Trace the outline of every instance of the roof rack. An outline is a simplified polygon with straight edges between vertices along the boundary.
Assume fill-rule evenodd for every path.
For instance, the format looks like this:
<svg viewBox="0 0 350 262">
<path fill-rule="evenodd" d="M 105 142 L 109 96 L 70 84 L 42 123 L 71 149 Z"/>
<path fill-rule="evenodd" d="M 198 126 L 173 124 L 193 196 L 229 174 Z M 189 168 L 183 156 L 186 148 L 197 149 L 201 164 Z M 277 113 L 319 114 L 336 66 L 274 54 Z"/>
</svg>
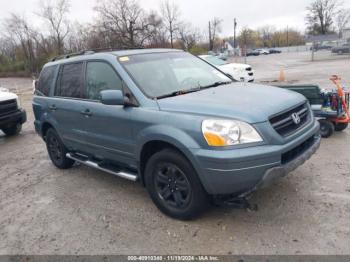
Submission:
<svg viewBox="0 0 350 262">
<path fill-rule="evenodd" d="M 142 47 L 132 48 L 128 48 L 124 49 L 109 47 L 111 48 L 99 48 L 84 50 L 73 53 L 61 55 L 55 57 L 50 61 L 52 62 L 63 59 L 67 59 L 76 56 L 85 55 L 89 55 L 100 52 L 109 51 L 117 51 L 126 50 L 141 49 L 145 49 Z"/>
<path fill-rule="evenodd" d="M 51 58 L 51 62 L 63 59 L 66 59 L 72 57 L 81 55 L 85 55 L 85 51 L 80 51 L 78 52 L 67 54 L 57 56 L 52 59 Z"/>
</svg>

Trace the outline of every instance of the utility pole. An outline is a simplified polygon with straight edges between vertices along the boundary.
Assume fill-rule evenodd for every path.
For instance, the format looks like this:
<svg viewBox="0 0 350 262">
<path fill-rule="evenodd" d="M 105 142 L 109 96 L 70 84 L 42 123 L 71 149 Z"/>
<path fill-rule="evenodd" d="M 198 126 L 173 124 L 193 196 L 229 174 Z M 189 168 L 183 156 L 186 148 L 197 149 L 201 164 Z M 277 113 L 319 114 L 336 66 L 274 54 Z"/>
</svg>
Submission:
<svg viewBox="0 0 350 262">
<path fill-rule="evenodd" d="M 211 24 L 209 20 L 209 29 L 208 27 L 209 31 L 209 51 L 212 51 L 212 45 L 211 30 Z"/>
<path fill-rule="evenodd" d="M 289 53 L 289 26 L 287 26 L 287 49 Z"/>
<path fill-rule="evenodd" d="M 238 47 L 237 46 L 236 41 L 236 35 L 237 21 L 235 17 L 234 19 L 234 48 Z"/>
</svg>

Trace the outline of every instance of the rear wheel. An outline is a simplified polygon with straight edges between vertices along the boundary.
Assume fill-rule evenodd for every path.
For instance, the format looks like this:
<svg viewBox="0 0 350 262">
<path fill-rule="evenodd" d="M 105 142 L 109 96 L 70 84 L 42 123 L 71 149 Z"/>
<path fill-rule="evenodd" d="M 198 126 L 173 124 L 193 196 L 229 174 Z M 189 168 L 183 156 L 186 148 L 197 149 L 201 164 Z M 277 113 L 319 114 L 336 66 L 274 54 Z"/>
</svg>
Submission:
<svg viewBox="0 0 350 262">
<path fill-rule="evenodd" d="M 53 164 L 57 167 L 61 169 L 67 169 L 73 166 L 73 165 L 75 161 L 66 157 L 66 155 L 68 152 L 56 131 L 52 128 L 50 128 L 46 133 L 46 143 L 49 156 Z"/>
<path fill-rule="evenodd" d="M 324 138 L 328 138 L 334 133 L 335 129 L 333 123 L 327 120 L 321 119 L 323 120 L 319 120 L 320 126 L 320 132 L 322 137 Z"/>
<path fill-rule="evenodd" d="M 165 149 L 155 154 L 151 157 L 146 165 L 145 176 L 146 187 L 154 203 L 164 214 L 177 219 L 188 220 L 194 218 L 204 211 L 208 205 L 209 202 L 207 194 L 197 176 L 196 172 L 188 160 L 179 153 L 173 150 Z"/>
<path fill-rule="evenodd" d="M 348 126 L 348 123 L 334 123 L 335 131 L 341 131 L 345 130 Z"/>
<path fill-rule="evenodd" d="M 8 136 L 12 136 L 16 135 L 20 133 L 22 129 L 22 125 L 20 123 L 16 123 L 18 124 L 15 124 L 9 127 L 5 128 L 2 129 L 3 132 Z"/>
</svg>

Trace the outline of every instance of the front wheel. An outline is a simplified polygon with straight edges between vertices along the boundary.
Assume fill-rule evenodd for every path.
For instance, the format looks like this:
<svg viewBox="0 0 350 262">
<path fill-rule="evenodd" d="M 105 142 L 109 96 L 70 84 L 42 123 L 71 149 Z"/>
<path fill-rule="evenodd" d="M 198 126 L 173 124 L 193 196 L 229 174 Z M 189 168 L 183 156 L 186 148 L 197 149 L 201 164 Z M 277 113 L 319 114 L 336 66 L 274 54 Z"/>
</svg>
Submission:
<svg viewBox="0 0 350 262">
<path fill-rule="evenodd" d="M 145 174 L 145 179 L 146 187 L 155 205 L 165 214 L 176 219 L 187 220 L 192 219 L 196 217 L 205 210 L 209 202 L 207 194 L 202 185 L 194 169 L 187 159 L 174 150 L 166 149 L 155 154 L 151 157 L 146 165 Z"/>
<path fill-rule="evenodd" d="M 345 130 L 348 126 L 348 123 L 334 123 L 335 131 L 341 131 Z"/>
<path fill-rule="evenodd" d="M 75 161 L 66 157 L 66 155 L 68 152 L 56 131 L 52 128 L 50 128 L 46 133 L 46 137 L 45 137 L 48 153 L 50 158 L 52 162 L 57 168 L 62 169 L 67 169 L 73 166 L 73 165 Z"/>
<path fill-rule="evenodd" d="M 20 133 L 22 129 L 22 125 L 20 123 L 16 123 L 18 124 L 15 124 L 9 127 L 5 128 L 2 129 L 3 132 L 8 136 L 12 136 L 16 135 Z"/>
<path fill-rule="evenodd" d="M 322 137 L 325 138 L 329 138 L 334 133 L 335 129 L 333 123 L 327 120 L 321 119 L 323 120 L 319 120 L 320 126 L 320 132 Z"/>
</svg>

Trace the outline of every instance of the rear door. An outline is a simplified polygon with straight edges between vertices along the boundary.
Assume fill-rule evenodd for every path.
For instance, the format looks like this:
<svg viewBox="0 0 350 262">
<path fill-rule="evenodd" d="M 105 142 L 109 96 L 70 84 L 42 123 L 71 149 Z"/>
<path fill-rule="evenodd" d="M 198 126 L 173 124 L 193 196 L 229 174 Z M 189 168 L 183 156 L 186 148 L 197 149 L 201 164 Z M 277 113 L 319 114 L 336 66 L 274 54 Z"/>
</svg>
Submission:
<svg viewBox="0 0 350 262">
<path fill-rule="evenodd" d="M 102 61 L 91 61 L 86 63 L 85 100 L 83 103 L 83 112 L 87 112 L 84 116 L 83 127 L 85 132 L 86 144 L 89 148 L 89 152 L 93 154 L 95 157 L 112 160 L 121 163 L 133 166 L 135 162 L 133 157 L 134 143 L 132 133 L 132 128 L 130 122 L 130 115 L 135 108 L 133 107 L 115 106 L 105 105 L 100 102 L 100 92 L 104 90 L 123 90 L 123 82 L 115 70 L 109 63 Z"/>
<path fill-rule="evenodd" d="M 82 128 L 81 122 L 84 120 L 82 116 L 82 105 L 84 81 L 84 62 L 76 62 L 78 63 L 73 63 L 61 65 L 53 97 L 49 99 L 49 103 L 48 107 L 59 134 L 66 146 L 68 146 L 72 150 L 81 151 L 85 150 L 84 130 Z"/>
</svg>

